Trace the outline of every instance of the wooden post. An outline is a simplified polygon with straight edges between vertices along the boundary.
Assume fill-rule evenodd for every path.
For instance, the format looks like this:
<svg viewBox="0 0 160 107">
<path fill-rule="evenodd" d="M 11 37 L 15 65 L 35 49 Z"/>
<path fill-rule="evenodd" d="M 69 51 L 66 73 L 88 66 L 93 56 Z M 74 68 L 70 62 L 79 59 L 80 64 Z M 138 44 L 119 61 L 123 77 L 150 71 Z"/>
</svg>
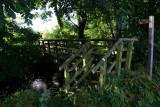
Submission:
<svg viewBox="0 0 160 107">
<path fill-rule="evenodd" d="M 50 41 L 48 39 L 48 48 L 49 56 L 51 54 L 50 49 Z"/>
<path fill-rule="evenodd" d="M 104 61 L 104 63 L 103 67 L 104 65 L 103 70 L 103 85 L 105 83 L 106 77 L 107 65 L 107 59 L 105 63 Z"/>
<path fill-rule="evenodd" d="M 41 50 L 41 44 L 40 40 L 38 41 L 39 47 Z"/>
<path fill-rule="evenodd" d="M 104 86 L 103 85 L 103 69 L 104 69 L 102 65 L 100 68 L 100 78 L 99 76 L 100 87 Z"/>
<path fill-rule="evenodd" d="M 121 67 L 122 55 L 123 41 L 120 42 L 122 43 L 118 46 L 117 51 L 116 64 L 116 71 L 118 76 L 119 76 L 121 71 Z"/>
<path fill-rule="evenodd" d="M 54 55 L 58 54 L 57 53 L 57 41 L 55 39 L 54 44 Z M 55 63 L 59 62 L 56 60 L 59 58 L 55 57 L 54 60 Z"/>
<path fill-rule="evenodd" d="M 65 69 L 64 71 L 64 73 L 65 85 L 70 79 L 70 78 L 69 71 L 68 73 Z M 70 88 L 70 84 L 69 84 L 65 87 L 64 91 L 67 93 Z"/>
<path fill-rule="evenodd" d="M 83 46 L 84 48 L 82 58 L 87 52 L 88 51 L 89 51 L 90 44 L 86 45 L 88 46 L 84 45 Z M 90 53 L 88 56 L 83 59 L 83 68 L 88 62 L 88 60 L 90 56 Z M 86 67 L 86 70 L 85 68 L 84 72 L 85 74 L 88 70 L 88 67 Z"/>
<path fill-rule="evenodd" d="M 133 41 L 132 41 L 128 43 L 127 55 L 126 62 L 126 70 L 130 70 L 131 63 L 132 57 L 132 46 L 133 48 L 132 44 L 133 46 Z"/>
<path fill-rule="evenodd" d="M 54 46 L 55 44 L 54 51 L 56 55 L 57 53 L 57 41 L 54 41 Z"/>
<path fill-rule="evenodd" d="M 70 56 L 71 52 L 69 48 L 70 48 L 70 42 L 68 41 L 66 41 L 67 51 L 68 58 Z"/>
<path fill-rule="evenodd" d="M 154 16 L 149 16 L 149 19 L 143 19 L 139 21 L 139 24 L 145 24 L 149 23 L 149 28 L 148 43 L 148 70 L 147 68 L 148 73 L 150 76 L 151 78 L 152 76 L 152 71 L 153 67 L 152 69 L 153 65 L 153 52 L 154 38 Z"/>
<path fill-rule="evenodd" d="M 44 56 L 46 54 L 46 50 L 44 41 L 42 41 L 44 53 Z"/>
<path fill-rule="evenodd" d="M 100 88 L 102 88 L 106 78 L 106 74 L 107 64 L 107 60 L 103 59 L 102 60 L 104 61 L 103 66 L 100 67 L 100 75 L 99 80 L 100 84 Z"/>
<path fill-rule="evenodd" d="M 154 38 L 154 16 L 149 16 L 149 35 L 148 40 L 149 38 L 148 43 L 148 73 L 150 76 L 151 77 L 152 77 L 152 73 L 153 61 L 153 52 Z"/>
</svg>

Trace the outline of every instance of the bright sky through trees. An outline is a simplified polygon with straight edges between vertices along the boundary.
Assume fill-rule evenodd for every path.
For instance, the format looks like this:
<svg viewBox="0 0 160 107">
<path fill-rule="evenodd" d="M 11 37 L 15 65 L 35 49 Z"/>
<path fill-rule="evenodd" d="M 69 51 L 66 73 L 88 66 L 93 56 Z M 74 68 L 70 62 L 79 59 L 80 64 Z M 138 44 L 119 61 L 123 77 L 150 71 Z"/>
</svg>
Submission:
<svg viewBox="0 0 160 107">
<path fill-rule="evenodd" d="M 28 26 L 33 28 L 33 30 L 37 31 L 41 31 L 39 32 L 46 30 L 50 30 L 56 26 L 57 24 L 58 26 L 58 23 L 56 17 L 54 13 L 52 13 L 52 16 L 48 19 L 50 20 L 46 21 L 43 20 L 39 17 L 32 20 L 32 24 L 34 25 L 30 25 Z M 41 14 L 45 11 L 43 10 L 37 9 L 39 10 L 34 10 L 30 12 L 34 14 L 36 13 Z M 18 21 L 20 24 L 22 22 L 23 23 L 23 18 L 21 18 L 21 16 L 17 14 L 16 14 L 18 18 L 15 20 Z M 54 9 L 52 8 L 46 8 L 46 11 L 51 11 Z M 28 27 L 26 24 L 22 24 L 22 26 Z M 47 5 L 46 7 L 48 7 Z"/>
<path fill-rule="evenodd" d="M 58 23 L 56 17 L 54 13 L 53 12 L 51 18 L 49 18 L 49 21 L 45 21 L 40 18 L 41 17 L 32 20 L 33 25 L 30 25 L 30 27 L 32 27 L 35 31 L 39 31 L 50 30 L 51 28 L 55 28 L 53 27 L 59 24 Z M 42 14 L 44 10 L 37 9 L 39 10 L 34 10 L 30 13 L 36 13 L 36 12 L 40 14 Z M 49 3 L 46 7 L 47 7 L 46 10 L 47 11 L 51 11 L 54 9 L 52 8 L 48 8 Z"/>
<path fill-rule="evenodd" d="M 31 27 L 36 31 L 51 30 L 49 29 L 54 28 L 54 26 L 58 25 L 57 20 L 55 15 L 52 15 L 51 21 L 45 22 L 41 19 L 39 18 L 35 19 L 31 22 L 34 24 L 29 26 Z"/>
</svg>

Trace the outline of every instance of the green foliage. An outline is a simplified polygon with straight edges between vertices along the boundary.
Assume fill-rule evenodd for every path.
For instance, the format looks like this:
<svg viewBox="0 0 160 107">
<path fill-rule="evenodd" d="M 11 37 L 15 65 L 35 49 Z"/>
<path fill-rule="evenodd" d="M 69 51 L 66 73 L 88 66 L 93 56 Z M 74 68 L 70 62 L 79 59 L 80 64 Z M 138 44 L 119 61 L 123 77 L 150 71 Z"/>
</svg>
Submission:
<svg viewBox="0 0 160 107">
<path fill-rule="evenodd" d="M 13 77 L 14 78 L 22 78 L 30 72 L 30 69 L 32 65 L 37 59 L 37 57 L 41 55 L 40 51 L 37 46 L 29 46 L 26 45 L 22 46 L 8 46 L 2 49 L 2 51 L 0 51 L 0 59 L 1 57 L 0 63 L 1 67 L 0 65 L 1 70 L 0 75 L 0 81 L 11 81 Z"/>
<path fill-rule="evenodd" d="M 99 18 L 95 19 L 89 20 L 86 26 L 84 33 L 86 38 L 94 38 L 96 39 L 101 38 L 99 39 L 104 38 L 114 38 L 115 31 L 112 32 L 111 29 L 111 27 L 114 31 L 115 23 L 116 22 L 110 23 L 109 23 L 104 20 L 101 19 L 103 18 Z M 108 25 L 112 24 L 111 25 L 111 26 Z"/>
<path fill-rule="evenodd" d="M 54 28 L 50 31 L 45 31 L 41 32 L 43 39 L 71 39 L 79 37 L 77 35 L 75 26 L 74 26 L 66 20 L 63 20 L 63 23 L 64 25 L 62 30 L 60 30 L 58 26 L 54 26 L 56 27 Z"/>
<path fill-rule="evenodd" d="M 96 106 L 103 107 L 113 107 L 117 106 L 115 107 L 127 106 L 127 101 L 128 101 L 126 97 L 123 92 L 119 88 L 114 85 L 108 84 L 110 85 L 106 85 L 105 88 L 102 89 L 98 91 L 94 90 L 93 89 L 89 90 L 86 88 L 82 89 L 82 91 L 78 94 L 77 94 L 75 98 L 76 98 L 76 106 L 84 107 L 91 106 L 98 107 Z"/>
<path fill-rule="evenodd" d="M 148 51 L 147 53 L 148 49 L 148 39 L 143 39 L 145 40 L 141 40 L 137 42 L 135 42 L 134 47 L 132 62 L 133 63 L 135 64 L 133 66 L 132 64 L 132 69 L 136 69 L 139 64 L 140 64 L 145 67 L 147 67 L 148 55 Z M 154 40 L 154 49 L 153 53 L 154 51 L 153 60 L 153 64 L 154 68 L 159 67 L 160 61 L 156 59 L 160 59 L 159 52 L 160 54 L 160 49 L 159 45 L 160 47 L 160 42 L 159 42 L 160 40 L 159 35 L 155 35 Z"/>
<path fill-rule="evenodd" d="M 13 78 L 22 78 L 30 72 L 30 69 L 33 63 L 38 60 L 38 59 L 41 55 L 41 52 L 39 48 L 35 43 L 38 39 L 40 37 L 39 33 L 34 32 L 31 28 L 24 28 L 20 27 L 13 21 L 12 21 L 9 22 L 8 20 L 7 25 L 4 26 L 2 30 L 0 30 L 1 35 L 0 42 L 1 40 L 0 49 L 0 81 L 12 81 Z"/>
<path fill-rule="evenodd" d="M 47 98 L 45 93 L 42 93 L 42 94 L 36 91 L 32 90 L 22 90 L 17 92 L 16 92 L 12 95 L 6 98 L 5 99 L 4 101 L 0 101 L 0 106 L 3 107 L 23 107 L 21 106 L 26 107 L 61 107 L 72 106 L 72 103 L 70 99 L 68 98 L 63 98 L 65 97 L 59 94 L 56 95 L 52 97 L 48 97 L 48 96 L 47 94 Z"/>
<path fill-rule="evenodd" d="M 133 72 L 125 72 L 121 75 L 120 79 L 117 79 L 112 83 L 116 84 L 124 93 L 126 97 L 127 95 L 128 103 L 129 105 L 138 106 L 157 106 L 159 105 L 159 101 L 158 101 L 157 97 L 160 97 L 158 93 L 159 93 L 159 84 L 158 86 L 156 82 L 155 82 L 148 76 L 143 72 L 139 73 L 141 72 L 135 72 L 131 71 Z"/>
<path fill-rule="evenodd" d="M 150 77 L 146 76 L 144 72 L 142 72 L 124 71 L 126 72 L 122 72 L 122 73 L 119 78 L 118 78 L 111 74 L 112 75 L 107 76 L 107 79 L 105 84 L 103 88 L 98 91 L 91 89 L 86 88 L 82 88 L 81 92 L 77 94 L 76 93 L 75 99 L 76 97 L 76 106 L 86 107 L 87 106 L 97 106 L 101 107 L 102 106 L 108 107 L 112 106 L 110 107 L 133 106 L 138 106 L 142 107 L 146 106 L 150 107 L 151 106 L 156 107 L 154 106 L 159 106 L 160 102 L 160 90 L 159 92 L 160 85 L 159 85 L 153 80 Z"/>
<path fill-rule="evenodd" d="M 1 0 L 0 3 L 0 29 L 6 24 L 6 20 L 5 22 L 7 16 L 11 17 L 10 18 L 14 19 L 16 18 L 16 14 L 14 13 L 20 13 L 23 18 L 24 16 L 25 22 L 26 23 L 29 25 L 33 23 L 32 22 L 31 20 L 33 19 L 34 15 L 30 13 L 31 10 L 36 9 L 37 9 L 37 5 L 41 4 L 40 3 L 39 1 L 41 0 L 28 0 L 24 1 L 18 0 Z"/>
<path fill-rule="evenodd" d="M 4 99 L 6 100 L 2 101 L 1 100 L 0 106 L 3 107 L 14 107 L 12 106 L 17 107 L 23 107 L 21 106 L 26 107 L 31 107 L 40 106 L 39 99 L 40 95 L 41 95 L 40 93 L 33 90 L 22 90 L 18 92 L 16 92 L 12 95 Z"/>
<path fill-rule="evenodd" d="M 74 106 L 83 107 L 91 107 L 89 106 L 98 107 L 117 107 L 126 106 L 151 107 L 158 107 L 160 104 L 160 89 L 159 91 L 160 86 L 159 79 L 160 73 L 157 73 L 157 76 L 152 79 L 148 76 L 142 71 L 141 72 L 127 71 L 122 71 L 122 73 L 118 79 L 114 74 L 109 74 L 107 77 L 106 84 L 105 82 L 104 87 L 99 90 L 92 89 L 90 88 L 82 87 L 80 92 L 79 93 L 75 93 L 75 95 L 64 96 L 63 94 L 58 94 L 54 96 L 48 97 L 49 95 L 44 93 L 40 94 L 40 93 L 33 90 L 29 90 L 21 91 L 17 92 L 12 95 L 8 97 L 3 101 L 0 102 L 0 106 L 23 106 L 27 107 L 38 106 L 44 106 L 42 105 L 49 107 L 53 106 L 54 107 L 59 107 Z"/>
<path fill-rule="evenodd" d="M 71 101 L 70 97 L 64 97 L 64 96 L 60 94 L 56 94 L 58 95 L 53 96 L 50 101 L 47 102 L 47 107 L 64 107 L 73 106 L 73 101 Z"/>
</svg>

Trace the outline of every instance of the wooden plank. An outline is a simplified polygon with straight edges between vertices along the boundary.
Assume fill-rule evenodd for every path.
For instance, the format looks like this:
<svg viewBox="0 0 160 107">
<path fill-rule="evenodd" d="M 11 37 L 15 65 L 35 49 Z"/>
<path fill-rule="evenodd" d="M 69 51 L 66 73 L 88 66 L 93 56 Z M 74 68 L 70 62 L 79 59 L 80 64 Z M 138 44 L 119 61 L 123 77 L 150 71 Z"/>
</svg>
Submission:
<svg viewBox="0 0 160 107">
<path fill-rule="evenodd" d="M 117 53 L 116 62 L 116 67 L 115 65 L 117 74 L 119 76 L 121 71 L 121 67 L 122 57 L 122 53 L 121 48 L 123 44 L 120 44 L 117 49 Z"/>
<path fill-rule="evenodd" d="M 64 88 L 72 82 L 75 78 L 81 74 L 86 67 L 88 67 L 88 65 L 90 65 L 94 59 L 92 57 L 89 62 L 76 73 L 72 78 L 73 79 L 71 79 L 65 83 L 66 84 L 62 87 Z"/>
<path fill-rule="evenodd" d="M 88 57 L 88 56 L 92 51 L 94 49 L 91 49 L 81 58 L 69 69 L 67 69 L 69 73 L 70 72 L 82 62 L 84 58 Z"/>
<path fill-rule="evenodd" d="M 81 53 L 84 48 L 83 46 L 85 46 L 89 45 L 89 42 L 88 42 L 85 44 L 78 50 L 74 53 L 73 54 L 73 55 L 64 62 L 59 68 L 61 71 L 64 67 L 65 69 L 69 67 L 65 65 L 67 64 L 71 64 L 70 63 L 75 57 Z"/>
<path fill-rule="evenodd" d="M 126 70 L 130 70 L 131 63 L 132 57 L 132 41 L 128 43 L 127 55 L 126 62 L 126 68 L 125 66 Z"/>
<path fill-rule="evenodd" d="M 82 76 L 78 82 L 79 83 L 77 83 L 69 90 L 71 91 L 75 89 L 76 87 L 77 86 L 81 83 L 86 76 L 90 73 L 95 65 L 93 64 L 91 68 Z"/>
</svg>

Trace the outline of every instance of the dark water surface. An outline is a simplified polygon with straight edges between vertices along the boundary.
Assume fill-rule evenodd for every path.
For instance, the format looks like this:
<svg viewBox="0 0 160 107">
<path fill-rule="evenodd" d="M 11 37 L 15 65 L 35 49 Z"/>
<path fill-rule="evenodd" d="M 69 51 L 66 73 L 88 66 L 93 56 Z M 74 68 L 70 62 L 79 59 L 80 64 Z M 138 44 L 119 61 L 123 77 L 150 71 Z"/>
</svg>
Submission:
<svg viewBox="0 0 160 107">
<path fill-rule="evenodd" d="M 25 78 L 21 79 L 15 78 L 9 82 L 1 82 L 0 93 L 0 98 L 3 99 L 3 98 L 8 96 L 12 94 L 17 91 L 24 89 L 34 88 L 39 91 L 45 91 L 49 89 L 51 89 L 51 92 L 54 93 L 53 91 L 58 91 L 58 88 L 62 86 L 64 81 L 63 76 L 63 72 L 61 71 L 59 71 L 59 65 L 54 63 L 54 59 L 52 57 L 48 56 L 45 56 L 40 59 L 39 60 L 38 62 L 33 65 L 31 69 L 31 73 Z"/>
</svg>

